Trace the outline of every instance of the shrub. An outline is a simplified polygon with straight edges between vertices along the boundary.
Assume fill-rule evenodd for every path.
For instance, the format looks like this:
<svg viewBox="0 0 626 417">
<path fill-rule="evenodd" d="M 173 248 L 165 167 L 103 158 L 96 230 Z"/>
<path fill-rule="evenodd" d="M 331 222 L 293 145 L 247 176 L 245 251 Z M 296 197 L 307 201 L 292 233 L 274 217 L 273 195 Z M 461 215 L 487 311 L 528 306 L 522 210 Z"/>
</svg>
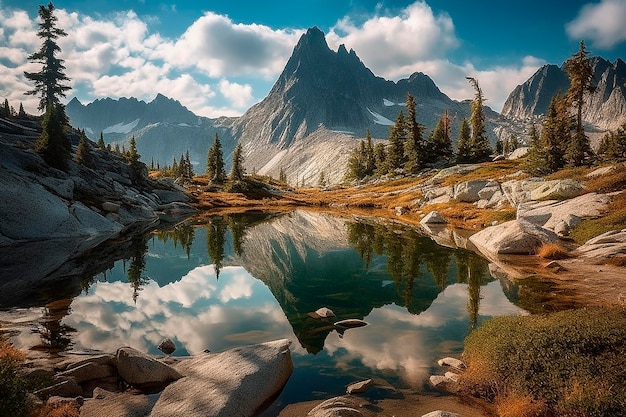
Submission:
<svg viewBox="0 0 626 417">
<path fill-rule="evenodd" d="M 519 408 L 520 414 L 507 414 L 512 417 L 527 416 L 521 412 L 527 408 L 514 405 L 526 398 L 532 399 L 532 403 L 545 404 L 545 408 L 538 416 L 562 415 L 566 416 L 626 415 L 626 310 L 618 308 L 595 308 L 565 311 L 548 315 L 538 315 L 523 317 L 500 317 L 484 323 L 466 338 L 464 357 L 469 369 L 460 381 L 469 393 L 500 404 L 505 404 L 508 410 Z"/>
<path fill-rule="evenodd" d="M 26 388 L 24 379 L 17 373 L 18 368 L 24 360 L 24 355 L 5 341 L 0 341 L 0 415 L 5 416 L 21 416 L 24 412 L 26 401 Z"/>
<path fill-rule="evenodd" d="M 554 260 L 565 259 L 569 257 L 569 250 L 566 248 L 556 243 L 544 243 L 536 250 L 536 254 L 540 257 L 546 259 Z"/>
</svg>

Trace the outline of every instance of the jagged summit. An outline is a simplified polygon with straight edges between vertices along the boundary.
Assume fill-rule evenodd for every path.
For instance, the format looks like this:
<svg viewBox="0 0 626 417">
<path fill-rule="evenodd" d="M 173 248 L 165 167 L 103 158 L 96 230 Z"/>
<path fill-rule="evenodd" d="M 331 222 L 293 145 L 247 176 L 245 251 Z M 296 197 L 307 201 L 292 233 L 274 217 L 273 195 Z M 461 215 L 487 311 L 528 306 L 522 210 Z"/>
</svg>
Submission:
<svg viewBox="0 0 626 417">
<path fill-rule="evenodd" d="M 583 118 L 588 125 L 600 131 L 617 128 L 626 121 L 626 63 L 619 58 L 613 63 L 600 57 L 592 57 L 594 91 L 586 99 L 583 108 Z M 528 80 L 514 89 L 505 102 L 502 112 L 503 116 L 518 119 L 524 119 L 545 114 L 552 98 L 558 92 L 565 92 L 569 87 L 570 82 L 563 65 L 559 66 L 555 65 L 544 65 Z"/>
</svg>

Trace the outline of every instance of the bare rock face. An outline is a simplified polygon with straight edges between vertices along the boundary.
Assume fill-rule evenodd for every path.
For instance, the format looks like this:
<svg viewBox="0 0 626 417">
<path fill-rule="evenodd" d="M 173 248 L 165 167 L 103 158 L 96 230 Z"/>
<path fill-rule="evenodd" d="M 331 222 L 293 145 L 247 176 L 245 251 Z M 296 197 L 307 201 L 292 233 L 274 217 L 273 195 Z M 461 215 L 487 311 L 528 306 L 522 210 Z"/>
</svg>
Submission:
<svg viewBox="0 0 626 417">
<path fill-rule="evenodd" d="M 574 251 L 580 256 L 587 258 L 610 258 L 618 256 L 626 256 L 626 229 L 621 230 L 610 231 L 591 239 Z"/>
<path fill-rule="evenodd" d="M 269 399 L 280 391 L 291 375 L 293 368 L 289 347 L 290 341 L 285 339 L 276 341 L 233 349 L 216 354 L 210 353 L 184 360 L 174 366 L 184 377 L 170 384 L 161 394 L 150 415 L 152 417 L 218 417 L 240 417 L 251 416 Z"/>
<path fill-rule="evenodd" d="M 117 369 L 120 377 L 130 385 L 140 389 L 153 390 L 157 390 L 165 386 L 172 381 L 182 378 L 181 374 L 171 367 L 137 350 L 130 347 L 123 347 L 118 350 L 116 355 L 117 363 Z"/>
<path fill-rule="evenodd" d="M 484 255 L 521 254 L 529 255 L 535 253 L 536 249 L 544 243 L 551 243 L 556 242 L 560 239 L 554 232 L 549 230 L 522 220 L 514 220 L 500 225 L 489 227 L 471 236 L 470 240 Z"/>
</svg>

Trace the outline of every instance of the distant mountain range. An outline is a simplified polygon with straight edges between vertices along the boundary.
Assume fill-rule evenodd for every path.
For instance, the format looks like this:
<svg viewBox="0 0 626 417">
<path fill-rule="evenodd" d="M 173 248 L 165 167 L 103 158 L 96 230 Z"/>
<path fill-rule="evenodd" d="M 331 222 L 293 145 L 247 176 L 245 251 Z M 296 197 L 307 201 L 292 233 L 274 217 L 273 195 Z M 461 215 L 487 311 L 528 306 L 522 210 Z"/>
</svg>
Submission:
<svg viewBox="0 0 626 417">
<path fill-rule="evenodd" d="M 470 116 L 469 101 L 456 102 L 441 92 L 427 75 L 417 72 L 398 82 L 389 81 L 375 75 L 364 65 L 353 50 L 348 51 L 342 44 L 336 52 L 329 48 L 323 32 L 315 27 L 309 29 L 300 39 L 284 69 L 266 98 L 252 107 L 242 117 L 213 119 L 196 116 L 178 102 L 160 94 L 150 103 L 133 99 L 101 99 L 85 105 L 74 99 L 67 105 L 67 112 L 73 125 L 84 129 L 91 139 L 96 140 L 102 131 L 106 142 L 126 142 L 134 135 L 143 161 L 170 165 L 172 160 L 189 150 L 196 172 L 204 171 L 207 152 L 216 132 L 222 141 L 227 166 L 236 143 L 243 143 L 246 170 L 277 177 L 280 170 L 284 170 L 290 183 L 316 185 L 320 172 L 330 183 L 341 181 L 348 156 L 369 128 L 374 138 L 387 139 L 390 126 L 403 108 L 408 91 L 417 99 L 417 121 L 426 126 L 428 135 L 446 109 L 452 118 L 452 137 L 456 138 L 460 120 Z M 516 137 L 523 142 L 528 118 L 543 113 L 555 91 L 567 89 L 568 79 L 561 68 L 552 65 L 543 67 L 530 79 L 511 93 L 501 115 L 485 107 L 489 139 Z M 624 61 L 618 60 L 614 65 L 598 57 L 594 62 L 597 78 L 602 81 L 586 111 L 590 122 L 599 129 L 612 128 L 626 113 L 624 106 Z"/>
</svg>

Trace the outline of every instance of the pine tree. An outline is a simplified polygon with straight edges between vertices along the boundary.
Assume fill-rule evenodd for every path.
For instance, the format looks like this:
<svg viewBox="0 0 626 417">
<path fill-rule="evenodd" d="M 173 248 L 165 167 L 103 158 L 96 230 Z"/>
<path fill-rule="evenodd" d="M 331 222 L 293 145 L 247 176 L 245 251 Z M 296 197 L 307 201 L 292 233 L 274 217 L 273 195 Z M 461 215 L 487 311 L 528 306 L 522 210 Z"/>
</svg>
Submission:
<svg viewBox="0 0 626 417">
<path fill-rule="evenodd" d="M 135 138 L 133 135 L 130 140 L 128 152 L 125 152 L 125 156 L 127 161 L 129 165 L 133 166 L 134 168 L 138 168 L 139 160 L 140 160 L 140 156 L 137 150 Z"/>
<path fill-rule="evenodd" d="M 457 146 L 456 163 L 459 164 L 467 163 L 471 161 L 471 148 L 470 144 L 471 134 L 471 129 L 469 123 L 464 117 L 461 121 L 458 139 L 457 142 Z"/>
<path fill-rule="evenodd" d="M 243 166 L 244 163 L 241 143 L 238 143 L 235 148 L 233 153 L 233 157 L 231 171 L 229 177 L 230 181 L 240 181 L 244 180 L 245 170 Z"/>
<path fill-rule="evenodd" d="M 433 131 L 429 137 L 426 144 L 427 156 L 428 161 L 434 162 L 443 160 L 447 162 L 451 159 L 452 151 L 452 144 L 450 136 L 449 119 L 448 112 L 447 109 L 439 120 Z"/>
<path fill-rule="evenodd" d="M 387 156 L 386 160 L 387 164 L 387 172 L 394 175 L 396 171 L 403 168 L 405 163 L 404 152 L 404 147 L 406 136 L 406 126 L 404 113 L 400 111 L 393 126 L 391 125 L 388 143 Z"/>
<path fill-rule="evenodd" d="M 485 119 L 483 108 L 483 103 L 485 100 L 481 89 L 476 79 L 472 77 L 466 77 L 466 78 L 475 90 L 475 99 L 470 103 L 471 111 L 470 122 L 472 130 L 470 141 L 470 156 L 472 162 L 482 162 L 488 160 L 492 152 L 486 132 Z"/>
<path fill-rule="evenodd" d="M 99 138 L 98 142 L 97 143 L 99 149 L 104 150 L 105 150 L 106 147 L 103 136 L 103 132 L 101 132 Z"/>
<path fill-rule="evenodd" d="M 65 119 L 62 110 L 57 106 L 54 105 L 47 108 L 42 124 L 42 133 L 35 143 L 35 151 L 40 154 L 49 165 L 61 169 L 66 168 L 66 161 L 70 154 L 71 149 L 71 145 L 65 133 Z"/>
<path fill-rule="evenodd" d="M 40 101 L 38 107 L 39 111 L 45 111 L 54 106 L 58 107 L 64 124 L 68 122 L 62 105 L 60 99 L 65 96 L 70 87 L 64 84 L 70 79 L 64 73 L 65 67 L 62 60 L 56 57 L 57 53 L 61 50 L 56 41 L 59 37 L 64 37 L 68 34 L 62 29 L 56 27 L 57 18 L 54 14 L 55 9 L 53 3 L 49 2 L 48 7 L 40 5 L 38 13 L 40 18 L 39 29 L 37 35 L 43 42 L 40 50 L 30 55 L 28 59 L 33 62 L 42 64 L 42 69 L 38 72 L 24 72 L 25 77 L 29 80 L 33 81 L 35 85 L 34 89 L 27 91 L 26 95 L 39 95 Z"/>
<path fill-rule="evenodd" d="M 386 158 L 387 160 L 386 148 L 383 143 L 378 143 L 374 146 L 375 170 L 374 175 L 379 177 L 387 173 L 387 163 Z"/>
<path fill-rule="evenodd" d="M 18 114 L 18 117 L 21 119 L 23 119 L 27 117 L 27 115 L 25 111 L 22 103 L 20 103 Z"/>
<path fill-rule="evenodd" d="M 364 165 L 362 159 L 362 155 L 360 147 L 354 149 L 351 153 L 348 159 L 346 167 L 346 171 L 344 175 L 344 178 L 349 181 L 354 180 L 359 180 L 365 177 L 364 169 Z M 363 141 L 361 141 L 361 145 L 363 145 Z"/>
<path fill-rule="evenodd" d="M 195 173 L 194 174 L 193 166 L 190 160 L 190 154 L 188 149 L 185 154 L 185 171 L 184 175 L 187 179 L 191 180 L 193 177 Z"/>
<path fill-rule="evenodd" d="M 77 149 L 76 154 L 76 161 L 81 164 L 86 166 L 90 166 L 92 160 L 86 137 L 85 135 L 81 135 Z"/>
<path fill-rule="evenodd" d="M 374 152 L 374 148 L 372 140 L 370 129 L 366 129 L 366 137 L 364 153 L 363 160 L 364 158 L 364 176 L 373 176 L 376 166 L 376 164 Z"/>
<path fill-rule="evenodd" d="M 593 90 L 592 82 L 593 78 L 593 68 L 585 46 L 584 40 L 581 40 L 578 52 L 565 62 L 564 68 L 570 79 L 570 86 L 566 94 L 566 98 L 570 104 L 576 108 L 576 123 L 575 132 L 567 148 L 566 154 L 566 158 L 569 164 L 573 166 L 580 166 L 585 164 L 592 153 L 588 138 L 584 131 L 582 116 L 582 108 L 584 104 L 584 99 L 585 93 Z"/>
<path fill-rule="evenodd" d="M 407 93 L 406 100 L 406 104 L 408 115 L 405 122 L 407 138 L 404 147 L 404 168 L 406 173 L 417 173 L 425 164 L 425 144 L 422 136 L 423 126 L 416 121 L 416 102 L 413 96 L 409 93 Z"/>
<path fill-rule="evenodd" d="M 622 124 L 615 132 L 609 132 L 603 136 L 598 149 L 597 155 L 600 160 L 604 162 L 621 162 L 626 160 L 626 124 Z"/>
<path fill-rule="evenodd" d="M 216 132 L 214 141 L 212 145 L 209 150 L 207 157 L 207 162 L 206 173 L 209 177 L 212 182 L 217 184 L 221 184 L 226 180 L 226 175 L 224 166 L 222 148 L 217 134 Z"/>
<path fill-rule="evenodd" d="M 279 181 L 286 183 L 287 181 L 287 177 L 286 172 L 285 172 L 283 167 L 280 167 L 279 174 Z"/>
<path fill-rule="evenodd" d="M 178 178 L 180 175 L 180 170 L 178 162 L 176 158 L 177 157 L 174 157 L 171 169 L 172 175 L 173 177 Z"/>
<path fill-rule="evenodd" d="M 5 98 L 4 103 L 0 110 L 0 117 L 2 117 L 9 118 L 11 115 L 10 106 L 8 101 L 9 100 Z"/>
<path fill-rule="evenodd" d="M 321 171 L 319 175 L 318 183 L 318 187 L 322 188 L 326 186 L 326 179 L 324 171 Z"/>
</svg>

